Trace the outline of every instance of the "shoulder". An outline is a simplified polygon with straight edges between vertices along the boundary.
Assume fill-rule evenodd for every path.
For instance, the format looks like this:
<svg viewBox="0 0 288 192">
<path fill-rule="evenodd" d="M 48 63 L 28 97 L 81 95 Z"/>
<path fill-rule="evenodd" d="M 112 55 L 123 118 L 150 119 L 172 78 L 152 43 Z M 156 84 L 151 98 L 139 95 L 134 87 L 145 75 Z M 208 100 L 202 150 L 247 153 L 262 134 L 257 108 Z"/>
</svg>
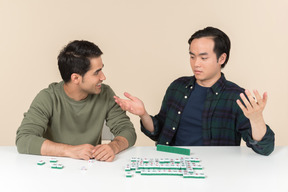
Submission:
<svg viewBox="0 0 288 192">
<path fill-rule="evenodd" d="M 103 96 L 109 96 L 110 97 L 115 95 L 114 91 L 112 89 L 109 85 L 105 84 L 100 85 L 102 86 L 101 89 L 100 95 Z"/>
<path fill-rule="evenodd" d="M 227 80 L 225 84 L 225 90 L 230 92 L 233 93 L 233 92 L 237 93 L 241 93 L 245 91 L 245 89 L 241 87 L 237 84 L 233 82 Z"/>
<path fill-rule="evenodd" d="M 222 97 L 228 99 L 235 100 L 240 99 L 240 93 L 244 93 L 245 91 L 245 89 L 244 89 L 235 83 L 230 81 L 226 81 L 225 84 L 222 94 Z"/>
<path fill-rule="evenodd" d="M 111 87 L 110 86 L 106 84 L 102 84 L 101 87 L 101 92 L 98 94 L 94 94 L 90 95 L 91 101 L 92 102 L 103 103 L 112 102 L 112 103 L 114 102 L 114 98 L 115 94 Z"/>
<path fill-rule="evenodd" d="M 63 90 L 63 83 L 61 82 L 57 83 L 56 82 L 49 84 L 49 86 L 48 87 L 41 90 L 38 94 L 40 96 L 46 97 L 54 95 L 58 93 L 59 95 L 61 87 Z"/>
<path fill-rule="evenodd" d="M 49 85 L 48 87 L 41 90 L 37 95 L 34 100 L 34 102 L 53 102 L 51 101 L 63 94 L 61 90 L 62 88 L 63 90 L 63 82 L 58 82 L 60 83 L 55 82 L 50 84 Z"/>
<path fill-rule="evenodd" d="M 194 77 L 193 77 L 183 76 L 185 77 L 181 77 L 173 81 L 169 86 L 166 91 L 165 96 L 166 99 L 171 99 L 176 100 L 182 98 L 183 94 L 185 94 L 187 90 L 187 88 L 191 86 L 192 85 L 194 85 L 193 81 Z"/>
<path fill-rule="evenodd" d="M 31 104 L 30 108 L 37 109 L 38 113 L 39 112 L 50 114 L 51 111 L 54 103 L 60 103 L 58 99 L 62 96 L 58 96 L 61 94 L 60 87 L 61 82 L 59 83 L 51 83 L 48 87 L 43 89 L 36 95 Z"/>
<path fill-rule="evenodd" d="M 102 91 L 111 91 L 112 89 L 109 85 L 105 84 L 102 84 L 101 87 Z"/>
</svg>

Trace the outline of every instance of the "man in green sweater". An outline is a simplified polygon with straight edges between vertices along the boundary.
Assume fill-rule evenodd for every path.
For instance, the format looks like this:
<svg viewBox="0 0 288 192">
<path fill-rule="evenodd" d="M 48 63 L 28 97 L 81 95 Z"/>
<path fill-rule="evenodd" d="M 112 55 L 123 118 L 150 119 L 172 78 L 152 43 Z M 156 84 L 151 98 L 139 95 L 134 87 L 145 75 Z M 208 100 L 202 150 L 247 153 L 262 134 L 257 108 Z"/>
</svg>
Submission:
<svg viewBox="0 0 288 192">
<path fill-rule="evenodd" d="M 17 131 L 16 142 L 17 148 L 19 153 L 53 156 L 71 157 L 71 158 L 88 160 L 92 158 L 102 161 L 113 161 L 117 153 L 135 144 L 136 139 L 136 135 L 134 127 L 126 113 L 115 103 L 113 96 L 115 95 L 113 91 L 109 86 L 102 83 L 106 78 L 102 70 L 104 66 L 101 58 L 102 52 L 99 47 L 92 43 L 87 41 L 73 41 L 66 46 L 60 53 L 58 57 L 58 65 L 63 81 L 50 84 L 49 87 L 40 91 L 33 101 L 29 109 L 25 114 L 21 124 Z M 108 144 L 101 144 L 101 137 L 104 121 L 106 121 L 107 125 L 116 138 Z"/>
</svg>

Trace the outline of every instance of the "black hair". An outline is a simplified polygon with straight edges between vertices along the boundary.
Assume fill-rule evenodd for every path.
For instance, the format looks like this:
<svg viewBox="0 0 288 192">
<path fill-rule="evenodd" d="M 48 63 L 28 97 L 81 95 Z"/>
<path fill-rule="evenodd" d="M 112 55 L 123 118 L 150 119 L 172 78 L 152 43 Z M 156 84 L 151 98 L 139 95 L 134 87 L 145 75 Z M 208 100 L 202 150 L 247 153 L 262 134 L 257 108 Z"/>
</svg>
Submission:
<svg viewBox="0 0 288 192">
<path fill-rule="evenodd" d="M 58 67 L 62 78 L 64 82 L 69 82 L 71 79 L 71 74 L 76 73 L 82 76 L 84 76 L 86 72 L 90 69 L 90 59 L 92 58 L 99 57 L 103 54 L 99 47 L 93 43 L 88 41 L 80 40 L 71 41 L 68 45 L 63 48 L 58 56 Z"/>
<path fill-rule="evenodd" d="M 188 41 L 189 45 L 191 45 L 191 43 L 194 39 L 198 39 L 204 37 L 212 37 L 214 41 L 214 50 L 212 50 L 216 53 L 217 59 L 218 60 L 220 56 L 224 53 L 226 53 L 226 59 L 224 63 L 222 64 L 221 68 L 224 68 L 227 63 L 229 59 L 231 43 L 229 37 L 222 31 L 216 28 L 212 27 L 206 27 L 205 29 L 199 30 L 192 35 Z"/>
</svg>

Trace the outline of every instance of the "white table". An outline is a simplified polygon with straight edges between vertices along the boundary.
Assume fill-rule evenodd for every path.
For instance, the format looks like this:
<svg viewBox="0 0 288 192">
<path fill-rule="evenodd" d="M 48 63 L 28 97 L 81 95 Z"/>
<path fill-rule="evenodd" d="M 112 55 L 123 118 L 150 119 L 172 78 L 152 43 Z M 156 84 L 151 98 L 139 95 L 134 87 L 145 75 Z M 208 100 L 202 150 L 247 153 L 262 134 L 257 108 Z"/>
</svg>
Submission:
<svg viewBox="0 0 288 192">
<path fill-rule="evenodd" d="M 88 163 L 88 161 L 57 157 L 59 163 L 62 163 L 65 167 L 62 169 L 50 169 L 49 162 L 50 157 L 43 156 L 18 154 L 15 146 L 0 146 L 0 191 L 40 191 L 38 192 L 48 191 L 52 192 L 57 191 L 100 191 L 128 191 L 134 192 L 143 191 L 148 192 L 153 191 L 164 192 L 173 191 L 177 192 L 184 191 L 226 191 L 269 192 L 288 191 L 288 146 L 278 146 L 270 156 L 262 156 L 257 154 L 247 147 L 189 147 L 192 153 L 191 156 L 200 158 L 207 178 L 201 179 L 184 178 L 180 176 L 143 176 L 136 174 L 131 178 L 126 178 L 124 168 L 130 161 L 131 157 L 166 158 L 176 158 L 186 156 L 177 154 L 156 151 L 156 147 L 133 147 L 118 154 L 114 162 L 109 163 L 103 162 Z M 43 160 L 47 163 L 42 166 L 37 165 L 38 160 Z M 87 170 L 80 170 L 84 166 Z"/>
</svg>

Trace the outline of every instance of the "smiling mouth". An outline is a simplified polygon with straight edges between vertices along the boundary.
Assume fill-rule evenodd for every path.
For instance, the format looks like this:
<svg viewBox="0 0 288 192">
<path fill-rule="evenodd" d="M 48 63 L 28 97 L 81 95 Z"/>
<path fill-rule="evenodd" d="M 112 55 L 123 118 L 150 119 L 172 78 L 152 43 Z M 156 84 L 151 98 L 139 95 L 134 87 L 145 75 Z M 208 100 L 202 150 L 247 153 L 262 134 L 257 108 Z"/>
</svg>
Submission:
<svg viewBox="0 0 288 192">
<path fill-rule="evenodd" d="M 99 88 L 100 88 L 102 84 L 103 83 L 99 83 L 95 86 Z"/>
</svg>

